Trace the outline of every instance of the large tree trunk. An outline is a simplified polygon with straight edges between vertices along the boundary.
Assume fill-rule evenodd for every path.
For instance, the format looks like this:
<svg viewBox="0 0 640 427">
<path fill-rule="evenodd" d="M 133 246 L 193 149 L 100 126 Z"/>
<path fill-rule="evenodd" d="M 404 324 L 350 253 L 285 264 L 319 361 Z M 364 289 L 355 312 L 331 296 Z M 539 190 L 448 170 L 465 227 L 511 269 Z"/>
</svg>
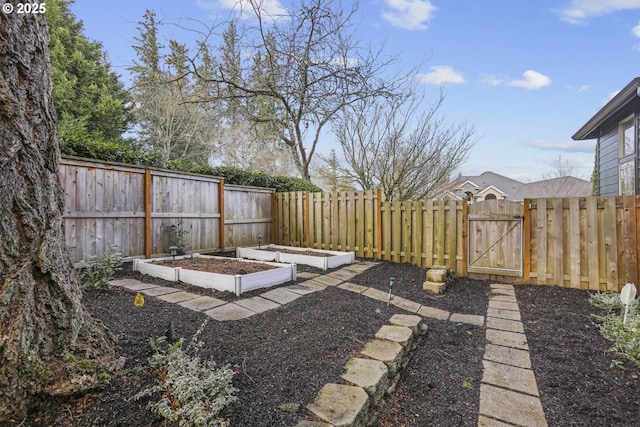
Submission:
<svg viewBox="0 0 640 427">
<path fill-rule="evenodd" d="M 97 376 L 81 372 L 76 368 L 79 361 L 91 359 L 97 369 L 113 359 L 113 341 L 106 329 L 88 315 L 82 306 L 77 275 L 66 251 L 62 220 L 63 198 L 58 176 L 59 150 L 56 138 L 56 117 L 52 100 L 47 29 L 44 15 L 24 14 L 0 13 L 0 423 L 20 420 L 25 416 L 31 398 L 37 394 L 56 394 L 77 392 L 93 385 Z M 76 362 L 71 364 L 69 355 L 74 355 Z"/>
</svg>

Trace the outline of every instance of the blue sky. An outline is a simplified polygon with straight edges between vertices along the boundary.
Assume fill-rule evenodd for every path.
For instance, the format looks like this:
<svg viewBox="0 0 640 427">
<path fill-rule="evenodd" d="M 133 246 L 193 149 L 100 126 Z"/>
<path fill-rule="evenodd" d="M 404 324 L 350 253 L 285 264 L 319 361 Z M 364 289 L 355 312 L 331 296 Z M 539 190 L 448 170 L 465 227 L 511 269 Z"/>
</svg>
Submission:
<svg viewBox="0 0 640 427">
<path fill-rule="evenodd" d="M 358 18 L 358 39 L 375 43 L 385 40 L 387 53 L 399 56 L 402 66 L 409 68 L 423 62 L 419 80 L 431 98 L 435 99 L 443 83 L 447 99 L 440 110 L 449 121 L 472 123 L 476 128 L 479 140 L 459 172 L 465 175 L 475 175 L 488 170 L 526 182 L 537 180 L 552 170 L 552 162 L 560 156 L 574 167 L 574 175 L 588 179 L 593 167 L 595 141 L 575 142 L 570 137 L 619 90 L 640 74 L 640 0 L 361 0 Z M 71 9 L 84 24 L 84 32 L 90 39 L 102 42 L 114 69 L 127 83 L 126 70 L 135 56 L 131 45 L 138 24 L 147 8 L 168 20 L 191 17 L 213 25 L 218 16 L 227 16 L 235 0 L 183 0 L 179 1 L 119 0 L 102 1 L 76 0 Z M 264 0 L 265 7 L 284 8 L 290 0 Z M 325 152 L 334 146 L 328 137 L 318 149 Z M 165 37 L 181 39 L 185 33 L 177 30 Z"/>
</svg>

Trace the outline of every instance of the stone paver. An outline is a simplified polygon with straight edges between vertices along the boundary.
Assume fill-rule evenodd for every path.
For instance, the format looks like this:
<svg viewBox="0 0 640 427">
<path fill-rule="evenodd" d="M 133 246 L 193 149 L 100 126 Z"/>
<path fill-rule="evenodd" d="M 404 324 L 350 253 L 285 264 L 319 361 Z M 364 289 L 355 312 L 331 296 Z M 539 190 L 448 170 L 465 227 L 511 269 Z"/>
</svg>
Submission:
<svg viewBox="0 0 640 427">
<path fill-rule="evenodd" d="M 221 305 L 226 304 L 226 301 L 220 300 L 212 297 L 202 296 L 197 298 L 189 300 L 180 303 L 178 304 L 184 307 L 196 311 L 204 311 Z"/>
<path fill-rule="evenodd" d="M 170 287 L 158 286 L 154 286 L 156 287 L 141 290 L 141 294 L 142 293 L 149 296 L 153 296 L 155 297 L 171 293 L 174 293 L 179 291 L 179 289 Z"/>
<path fill-rule="evenodd" d="M 260 296 L 249 298 L 236 301 L 235 304 L 239 305 L 252 311 L 256 313 L 261 313 L 273 309 L 280 307 L 281 305 L 271 300 L 264 298 Z"/>
<path fill-rule="evenodd" d="M 317 281 L 315 279 L 311 279 L 304 282 L 304 286 L 314 288 L 319 290 L 323 290 L 327 288 L 329 286 L 325 284 Z"/>
<path fill-rule="evenodd" d="M 354 272 L 350 272 L 339 270 L 337 270 L 327 274 L 327 276 L 338 279 L 342 281 L 350 280 L 351 279 L 355 276 L 359 274 L 359 273 Z"/>
<path fill-rule="evenodd" d="M 521 321 L 521 318 L 519 310 L 518 311 L 489 308 L 487 310 L 487 316 L 501 318 L 505 319 Z"/>
<path fill-rule="evenodd" d="M 487 360 L 483 360 L 483 373 L 482 382 L 488 384 L 517 391 L 531 395 L 538 396 L 538 392 L 537 385 L 534 374 L 532 370 L 508 365 Z"/>
<path fill-rule="evenodd" d="M 231 304 L 225 304 L 211 309 L 204 312 L 206 314 L 210 317 L 216 320 L 221 321 L 237 320 L 249 317 L 257 313 L 239 305 L 230 303 Z"/>
<path fill-rule="evenodd" d="M 322 276 L 319 276 L 314 279 L 313 280 L 329 286 L 336 286 L 344 282 L 344 280 L 333 277 L 330 277 L 326 275 Z"/>
<path fill-rule="evenodd" d="M 307 408 L 318 417 L 336 427 L 363 427 L 366 423 L 366 413 L 369 399 L 367 394 L 361 387 L 335 384 L 326 384 L 319 392 L 314 402 L 308 405 Z"/>
<path fill-rule="evenodd" d="M 499 300 L 490 299 L 489 302 L 488 306 L 490 309 L 507 310 L 518 311 L 519 307 L 517 303 L 498 301 Z"/>
<path fill-rule="evenodd" d="M 388 291 L 386 292 L 374 288 L 370 288 L 363 294 L 366 296 L 380 301 L 387 302 L 388 300 L 389 295 Z"/>
<path fill-rule="evenodd" d="M 383 362 L 376 360 L 357 358 L 351 358 L 345 366 L 346 371 L 340 376 L 345 380 L 364 389 L 371 398 L 374 404 L 378 403 L 383 396 L 388 386 L 388 368 Z"/>
<path fill-rule="evenodd" d="M 285 288 L 283 288 L 287 290 L 296 293 L 300 295 L 305 295 L 316 292 L 320 290 L 316 287 L 310 286 L 305 286 L 305 284 L 295 284 L 297 285 L 292 285 Z"/>
<path fill-rule="evenodd" d="M 318 273 L 304 272 L 297 272 L 296 276 L 297 276 L 298 279 L 311 279 L 319 276 L 319 274 Z"/>
<path fill-rule="evenodd" d="M 543 427 L 547 425 L 542 406 L 539 398 L 486 384 L 481 384 L 480 391 L 480 403 L 479 410 L 480 414 L 511 424 L 526 427 Z"/>
<path fill-rule="evenodd" d="M 499 301 L 506 302 L 517 303 L 517 301 L 515 295 L 494 295 L 496 296 L 491 296 L 489 300 L 492 301 Z"/>
<path fill-rule="evenodd" d="M 507 319 L 503 319 L 494 317 L 487 317 L 486 324 L 487 328 L 497 329 L 507 331 L 522 333 L 524 333 L 522 322 Z"/>
<path fill-rule="evenodd" d="M 277 288 L 266 292 L 260 295 L 261 297 L 266 298 L 275 302 L 279 304 L 286 304 L 293 301 L 301 296 L 301 295 L 291 291 L 289 291 L 284 288 Z"/>
<path fill-rule="evenodd" d="M 146 289 L 157 287 L 157 285 L 141 282 L 135 279 L 121 279 L 117 280 L 113 280 L 108 283 L 112 286 L 122 287 L 134 291 L 140 291 Z"/>
<path fill-rule="evenodd" d="M 407 327 L 411 329 L 413 333 L 417 335 L 420 331 L 420 326 L 422 321 L 421 317 L 413 315 L 395 314 L 390 318 L 389 323 L 395 326 L 402 326 Z"/>
<path fill-rule="evenodd" d="M 186 301 L 195 299 L 199 297 L 199 295 L 187 292 L 181 291 L 177 291 L 179 292 L 174 292 L 157 296 L 157 298 L 171 303 L 180 303 Z"/>
<path fill-rule="evenodd" d="M 511 365 L 523 368 L 531 369 L 531 363 L 529 353 L 528 351 L 488 343 L 485 348 L 484 359 L 506 364 L 511 364 Z"/>
<path fill-rule="evenodd" d="M 348 282 L 346 282 L 339 285 L 338 284 L 338 288 L 346 290 L 363 294 L 364 293 L 369 289 L 368 287 Z"/>
<path fill-rule="evenodd" d="M 480 415 L 479 418 L 478 427 L 513 427 L 513 424 L 509 424 L 493 419 L 487 417 L 483 415 Z M 299 425 L 298 425 L 298 427 L 303 427 Z"/>
<path fill-rule="evenodd" d="M 417 313 L 422 316 L 436 319 L 441 320 L 448 320 L 451 314 L 450 312 L 431 307 L 426 306 L 422 306 Z"/>
<path fill-rule="evenodd" d="M 391 304 L 404 310 L 409 311 L 415 313 L 419 311 L 422 306 L 421 304 L 399 297 L 392 295 Z"/>
<path fill-rule="evenodd" d="M 487 329 L 486 333 L 486 337 L 487 341 L 494 344 L 499 345 L 516 348 L 524 350 L 529 350 L 526 340 L 526 336 L 524 334 L 512 332 L 496 330 L 494 329 Z"/>
<path fill-rule="evenodd" d="M 413 344 L 413 340 L 414 334 L 410 328 L 401 326 L 383 325 L 375 335 L 375 339 L 386 340 L 391 341 L 399 343 L 403 347 L 405 356 L 409 351 Z"/>
<path fill-rule="evenodd" d="M 399 371 L 403 353 L 403 348 L 399 343 L 391 341 L 375 339 L 366 343 L 364 348 L 360 353 L 364 355 L 380 361 L 384 362 L 392 376 L 396 374 Z"/>
<path fill-rule="evenodd" d="M 515 298 L 515 292 L 513 289 L 497 288 L 493 288 L 492 286 L 491 293 L 491 294 L 496 295 L 503 295 L 514 296 Z"/>
<path fill-rule="evenodd" d="M 485 321 L 484 316 L 478 315 L 463 314 L 457 313 L 452 313 L 449 319 L 449 321 L 460 323 L 471 324 L 477 326 L 483 326 Z"/>
</svg>

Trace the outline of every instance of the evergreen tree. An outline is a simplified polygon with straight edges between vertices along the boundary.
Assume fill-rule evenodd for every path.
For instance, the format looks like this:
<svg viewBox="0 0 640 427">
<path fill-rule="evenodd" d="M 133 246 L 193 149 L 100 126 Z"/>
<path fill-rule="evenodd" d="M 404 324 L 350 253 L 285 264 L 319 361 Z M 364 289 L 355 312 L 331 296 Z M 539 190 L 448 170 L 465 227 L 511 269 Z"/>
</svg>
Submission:
<svg viewBox="0 0 640 427">
<path fill-rule="evenodd" d="M 199 87 L 191 83 L 187 64 L 189 52 L 185 45 L 174 40 L 169 40 L 169 53 L 164 55 L 159 39 L 159 24 L 154 11 L 148 9 L 138 27 L 139 34 L 135 39 L 136 43 L 133 47 L 138 56 L 130 70 L 133 74 L 133 102 L 139 140 L 142 147 L 160 151 L 167 160 L 186 160 L 206 164 L 213 148 L 213 135 L 216 128 L 209 123 L 210 113 L 197 105 Z"/>
<path fill-rule="evenodd" d="M 83 25 L 70 10 L 71 0 L 49 0 L 47 4 L 46 18 L 50 33 L 50 53 L 54 103 L 58 118 L 60 139 L 76 140 L 90 138 L 95 139 L 118 140 L 127 127 L 129 118 L 127 110 L 128 96 L 117 74 L 111 71 L 101 44 L 87 39 L 83 33 Z"/>
</svg>

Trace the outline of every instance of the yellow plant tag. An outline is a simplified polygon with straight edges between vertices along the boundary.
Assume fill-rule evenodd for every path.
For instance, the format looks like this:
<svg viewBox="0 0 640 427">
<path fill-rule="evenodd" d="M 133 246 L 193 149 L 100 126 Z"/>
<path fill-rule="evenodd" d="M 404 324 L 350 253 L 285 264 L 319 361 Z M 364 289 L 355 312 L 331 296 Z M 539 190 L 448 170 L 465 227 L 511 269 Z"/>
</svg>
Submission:
<svg viewBox="0 0 640 427">
<path fill-rule="evenodd" d="M 139 307 L 143 307 L 144 305 L 144 298 L 141 293 L 138 292 L 134 300 L 134 306 Z"/>
</svg>

